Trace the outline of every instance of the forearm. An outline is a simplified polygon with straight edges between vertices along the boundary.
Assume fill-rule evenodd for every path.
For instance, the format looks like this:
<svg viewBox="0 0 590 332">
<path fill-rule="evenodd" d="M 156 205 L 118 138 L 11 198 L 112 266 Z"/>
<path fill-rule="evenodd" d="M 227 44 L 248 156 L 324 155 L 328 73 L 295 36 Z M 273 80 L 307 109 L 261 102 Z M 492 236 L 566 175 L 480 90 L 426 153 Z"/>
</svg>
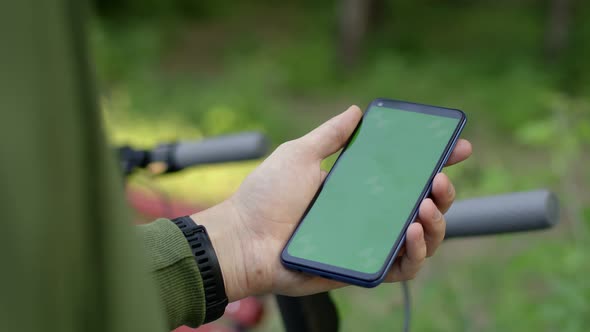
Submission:
<svg viewBox="0 0 590 332">
<path fill-rule="evenodd" d="M 201 278 L 197 265 L 187 242 L 181 231 L 170 221 L 166 219 L 159 219 L 149 224 L 137 226 L 138 231 L 145 250 L 148 261 L 149 270 L 157 284 L 159 290 L 161 301 L 165 309 L 169 327 L 174 328 L 183 325 L 195 327 L 202 324 L 205 316 L 205 295 Z"/>
</svg>

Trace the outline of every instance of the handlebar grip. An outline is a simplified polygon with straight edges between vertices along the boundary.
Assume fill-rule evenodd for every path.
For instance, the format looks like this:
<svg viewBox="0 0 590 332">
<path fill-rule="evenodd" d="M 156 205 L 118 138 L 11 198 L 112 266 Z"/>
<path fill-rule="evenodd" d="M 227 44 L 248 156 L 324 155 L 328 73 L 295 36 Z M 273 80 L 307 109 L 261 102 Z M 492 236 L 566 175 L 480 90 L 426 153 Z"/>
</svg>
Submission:
<svg viewBox="0 0 590 332">
<path fill-rule="evenodd" d="M 446 214 L 447 227 L 445 239 L 459 237 L 489 235 L 513 232 L 529 231 L 549 228 L 555 225 L 559 220 L 559 203 L 556 196 L 548 190 L 538 190 L 536 191 L 523 192 L 469 199 L 456 202 Z"/>
<path fill-rule="evenodd" d="M 205 164 L 226 162 L 247 160 L 260 158 L 266 154 L 269 146 L 267 139 L 263 134 L 256 132 L 245 132 L 237 134 L 222 136 L 195 141 L 181 141 L 177 142 L 170 156 L 171 162 L 176 168 L 181 169 L 200 164 Z"/>
</svg>

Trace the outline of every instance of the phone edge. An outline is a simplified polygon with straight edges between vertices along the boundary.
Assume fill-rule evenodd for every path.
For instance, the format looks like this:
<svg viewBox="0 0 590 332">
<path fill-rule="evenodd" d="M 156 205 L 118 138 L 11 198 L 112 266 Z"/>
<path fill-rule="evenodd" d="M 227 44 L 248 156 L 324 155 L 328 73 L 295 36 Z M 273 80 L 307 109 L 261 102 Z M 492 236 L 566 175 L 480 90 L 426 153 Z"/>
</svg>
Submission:
<svg viewBox="0 0 590 332">
<path fill-rule="evenodd" d="M 408 227 L 416 220 L 419 210 L 419 206 L 415 209 L 410 220 L 404 228 L 402 237 L 395 249 L 384 266 L 383 270 L 379 273 L 375 279 L 362 279 L 322 270 L 308 266 L 302 265 L 289 261 L 285 256 L 288 246 L 296 230 L 296 228 L 281 250 L 280 259 L 282 264 L 286 267 L 296 271 L 310 274 L 333 280 L 344 282 L 349 284 L 368 288 L 372 288 L 377 286 L 383 282 L 388 272 L 395 261 L 401 249 L 405 243 Z M 442 162 L 438 165 L 435 174 L 440 173 L 444 167 L 453 151 L 467 122 L 467 116 L 462 110 L 417 103 L 411 103 L 419 105 L 456 111 L 461 114 L 460 123 L 451 140 L 451 144 L 446 151 L 445 155 L 441 158 Z M 421 202 L 431 194 L 433 177 L 426 189 L 417 200 Z M 369 107 L 379 100 L 383 100 L 386 98 L 377 98 L 369 103 Z M 301 222 L 308 211 L 306 211 L 299 223 Z M 346 147 L 349 143 L 350 139 L 345 144 Z M 318 193 L 322 190 L 320 186 Z M 387 99 L 393 101 L 399 101 L 397 100 Z"/>
</svg>

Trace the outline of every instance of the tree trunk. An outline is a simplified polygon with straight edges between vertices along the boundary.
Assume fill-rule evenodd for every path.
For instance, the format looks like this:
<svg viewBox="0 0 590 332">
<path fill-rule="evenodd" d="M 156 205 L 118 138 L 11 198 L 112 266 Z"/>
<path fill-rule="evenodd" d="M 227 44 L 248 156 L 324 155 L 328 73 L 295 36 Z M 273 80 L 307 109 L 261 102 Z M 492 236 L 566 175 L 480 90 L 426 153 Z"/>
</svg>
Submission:
<svg viewBox="0 0 590 332">
<path fill-rule="evenodd" d="M 569 32 L 571 17 L 571 0 L 552 0 L 550 5 L 551 5 L 545 40 L 545 53 L 546 59 L 550 62 L 557 62 L 561 57 L 563 52 L 567 46 L 569 37 Z"/>
<path fill-rule="evenodd" d="M 357 62 L 359 57 L 363 39 L 368 29 L 370 15 L 372 5 L 377 1 L 373 0 L 341 0 L 338 4 L 338 56 L 340 64 L 347 68 L 353 67 Z"/>
</svg>

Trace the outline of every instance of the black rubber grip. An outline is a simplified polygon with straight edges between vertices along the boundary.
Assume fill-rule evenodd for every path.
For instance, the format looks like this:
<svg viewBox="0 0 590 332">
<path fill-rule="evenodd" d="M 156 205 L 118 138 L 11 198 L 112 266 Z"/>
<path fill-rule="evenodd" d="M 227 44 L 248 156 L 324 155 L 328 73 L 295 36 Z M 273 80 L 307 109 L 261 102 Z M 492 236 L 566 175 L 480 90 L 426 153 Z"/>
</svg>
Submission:
<svg viewBox="0 0 590 332">
<path fill-rule="evenodd" d="M 548 190 L 535 190 L 537 191 L 521 192 L 456 201 L 445 216 L 447 222 L 446 239 L 460 237 L 488 235 L 537 230 L 550 228 L 559 222 L 559 203 L 556 196 Z"/>
<path fill-rule="evenodd" d="M 172 164 L 176 167 L 181 169 L 201 164 L 206 164 L 227 162 L 248 160 L 261 158 L 267 153 L 269 145 L 267 139 L 263 134 L 256 132 L 245 132 L 233 135 L 221 136 L 195 141 L 183 141 L 177 142 L 170 156 Z"/>
</svg>

